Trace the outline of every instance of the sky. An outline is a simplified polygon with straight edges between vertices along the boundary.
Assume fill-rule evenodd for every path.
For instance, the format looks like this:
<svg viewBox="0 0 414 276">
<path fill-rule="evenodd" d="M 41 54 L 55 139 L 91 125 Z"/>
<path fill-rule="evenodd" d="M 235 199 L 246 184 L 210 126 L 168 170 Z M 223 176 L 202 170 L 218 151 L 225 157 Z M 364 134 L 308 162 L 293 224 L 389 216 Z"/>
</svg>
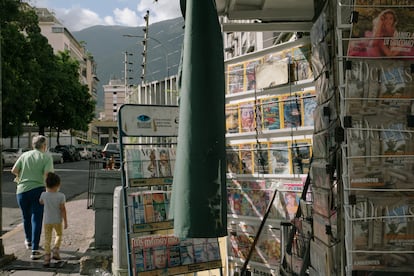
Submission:
<svg viewBox="0 0 414 276">
<path fill-rule="evenodd" d="M 180 0 L 23 0 L 33 6 L 39 8 L 45 8 L 54 13 L 58 19 L 68 30 L 72 32 L 81 30 L 85 28 L 97 25 L 118 25 L 134 27 L 144 25 L 144 16 L 149 9 L 149 24 L 155 23 L 161 21 L 174 18 L 181 17 L 181 13 L 179 3 Z"/>
</svg>

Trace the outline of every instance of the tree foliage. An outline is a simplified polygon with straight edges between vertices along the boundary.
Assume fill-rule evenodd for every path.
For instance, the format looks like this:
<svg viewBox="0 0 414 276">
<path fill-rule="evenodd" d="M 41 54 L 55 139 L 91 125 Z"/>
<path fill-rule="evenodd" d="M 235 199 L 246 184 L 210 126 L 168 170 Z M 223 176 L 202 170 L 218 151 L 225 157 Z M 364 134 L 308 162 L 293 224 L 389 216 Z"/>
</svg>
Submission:
<svg viewBox="0 0 414 276">
<path fill-rule="evenodd" d="M 21 134 L 23 130 L 22 126 L 26 123 L 31 123 L 39 126 L 39 133 L 44 134 L 45 128 L 51 127 L 59 131 L 72 129 L 86 131 L 93 118 L 95 104 L 88 92 L 87 86 L 80 83 L 79 68 L 79 63 L 71 57 L 69 53 L 65 52 L 55 55 L 47 39 L 41 34 L 36 13 L 17 0 L 1 0 L 0 7 L 2 74 L 3 85 L 2 102 L 3 109 L 2 123 L 3 137 L 9 137 Z"/>
</svg>

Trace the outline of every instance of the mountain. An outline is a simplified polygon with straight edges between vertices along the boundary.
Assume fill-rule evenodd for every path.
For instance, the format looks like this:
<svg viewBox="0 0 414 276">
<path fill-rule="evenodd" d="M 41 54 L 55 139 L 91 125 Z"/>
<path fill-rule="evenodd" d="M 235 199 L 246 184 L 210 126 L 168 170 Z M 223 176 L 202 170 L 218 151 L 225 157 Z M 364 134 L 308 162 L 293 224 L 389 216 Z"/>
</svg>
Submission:
<svg viewBox="0 0 414 276">
<path fill-rule="evenodd" d="M 106 26 L 94 26 L 72 33 L 79 42 L 83 42 L 87 50 L 94 58 L 97 64 L 97 76 L 100 81 L 98 87 L 98 107 L 103 107 L 103 85 L 108 84 L 111 78 L 124 79 L 125 62 L 125 52 L 134 54 L 128 57 L 128 62 L 133 63 L 127 68 L 133 70 L 128 72 L 129 84 L 137 84 L 141 83 L 143 55 L 142 56 L 143 48 L 144 32 L 142 27 Z M 178 18 L 159 22 L 151 24 L 148 28 L 147 53 L 147 64 L 145 81 L 149 82 L 164 79 L 165 76 L 177 74 L 178 67 L 180 59 L 184 33 L 184 22 L 182 17 Z M 130 35 L 135 37 L 126 37 L 123 35 Z"/>
</svg>

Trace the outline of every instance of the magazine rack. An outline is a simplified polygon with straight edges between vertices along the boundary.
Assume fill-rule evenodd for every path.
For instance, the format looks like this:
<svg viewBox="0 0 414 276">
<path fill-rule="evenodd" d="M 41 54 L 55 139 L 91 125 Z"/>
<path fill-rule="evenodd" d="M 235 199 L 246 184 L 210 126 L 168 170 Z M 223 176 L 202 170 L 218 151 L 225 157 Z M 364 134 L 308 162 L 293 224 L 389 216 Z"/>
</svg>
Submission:
<svg viewBox="0 0 414 276">
<path fill-rule="evenodd" d="M 414 255 L 413 237 L 414 229 L 414 215 L 411 211 L 414 205 L 412 199 L 414 195 L 414 136 L 413 111 L 414 85 L 412 76 L 414 49 L 411 38 L 405 35 L 413 30 L 407 23 L 413 14 L 413 4 L 409 1 L 363 1 L 337 0 L 338 33 L 339 73 L 338 77 L 342 103 L 340 116 L 341 123 L 345 130 L 342 150 L 343 178 L 343 206 L 344 234 L 346 254 L 346 275 L 358 273 L 383 273 L 389 275 L 414 274 L 412 262 Z M 376 27 L 384 21 L 376 18 L 398 21 L 398 25 L 392 23 L 393 32 L 386 34 L 383 28 Z M 344 24 L 351 17 L 351 23 Z"/>
<path fill-rule="evenodd" d="M 126 231 L 126 241 L 129 275 L 172 275 L 189 273 L 212 269 L 220 269 L 220 274 L 222 266 L 218 239 L 179 239 L 172 235 L 173 221 L 168 215 L 175 160 L 175 149 L 178 133 L 178 119 L 179 111 L 178 106 L 124 104 L 119 109 L 118 116 L 120 151 L 121 156 L 122 186 Z"/>
<path fill-rule="evenodd" d="M 279 274 L 282 248 L 280 236 L 280 225 L 285 221 L 290 221 L 295 215 L 303 185 L 303 181 L 309 170 L 312 150 L 313 119 L 312 114 L 316 105 L 313 78 L 310 62 L 310 42 L 308 38 L 282 44 L 227 61 L 226 119 L 228 215 L 228 270 L 230 274 L 239 273 L 246 275 L 248 271 L 257 274 Z"/>
</svg>

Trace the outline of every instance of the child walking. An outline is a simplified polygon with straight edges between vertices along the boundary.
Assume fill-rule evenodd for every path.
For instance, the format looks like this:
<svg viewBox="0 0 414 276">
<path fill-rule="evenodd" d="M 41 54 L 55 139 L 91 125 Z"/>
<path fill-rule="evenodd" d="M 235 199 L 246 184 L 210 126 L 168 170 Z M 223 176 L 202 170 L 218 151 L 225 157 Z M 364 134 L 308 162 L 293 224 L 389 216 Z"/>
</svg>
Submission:
<svg viewBox="0 0 414 276">
<path fill-rule="evenodd" d="M 60 178 L 56 173 L 48 172 L 46 180 L 46 192 L 43 192 L 40 197 L 40 203 L 44 205 L 44 222 L 45 244 L 45 248 L 44 266 L 49 266 L 51 258 L 56 260 L 60 260 L 59 249 L 61 244 L 63 231 L 62 226 L 62 219 L 64 229 L 67 229 L 67 218 L 65 204 L 66 199 L 64 194 L 59 191 L 61 183 Z M 54 230 L 56 235 L 53 250 L 51 250 L 52 232 Z"/>
</svg>

